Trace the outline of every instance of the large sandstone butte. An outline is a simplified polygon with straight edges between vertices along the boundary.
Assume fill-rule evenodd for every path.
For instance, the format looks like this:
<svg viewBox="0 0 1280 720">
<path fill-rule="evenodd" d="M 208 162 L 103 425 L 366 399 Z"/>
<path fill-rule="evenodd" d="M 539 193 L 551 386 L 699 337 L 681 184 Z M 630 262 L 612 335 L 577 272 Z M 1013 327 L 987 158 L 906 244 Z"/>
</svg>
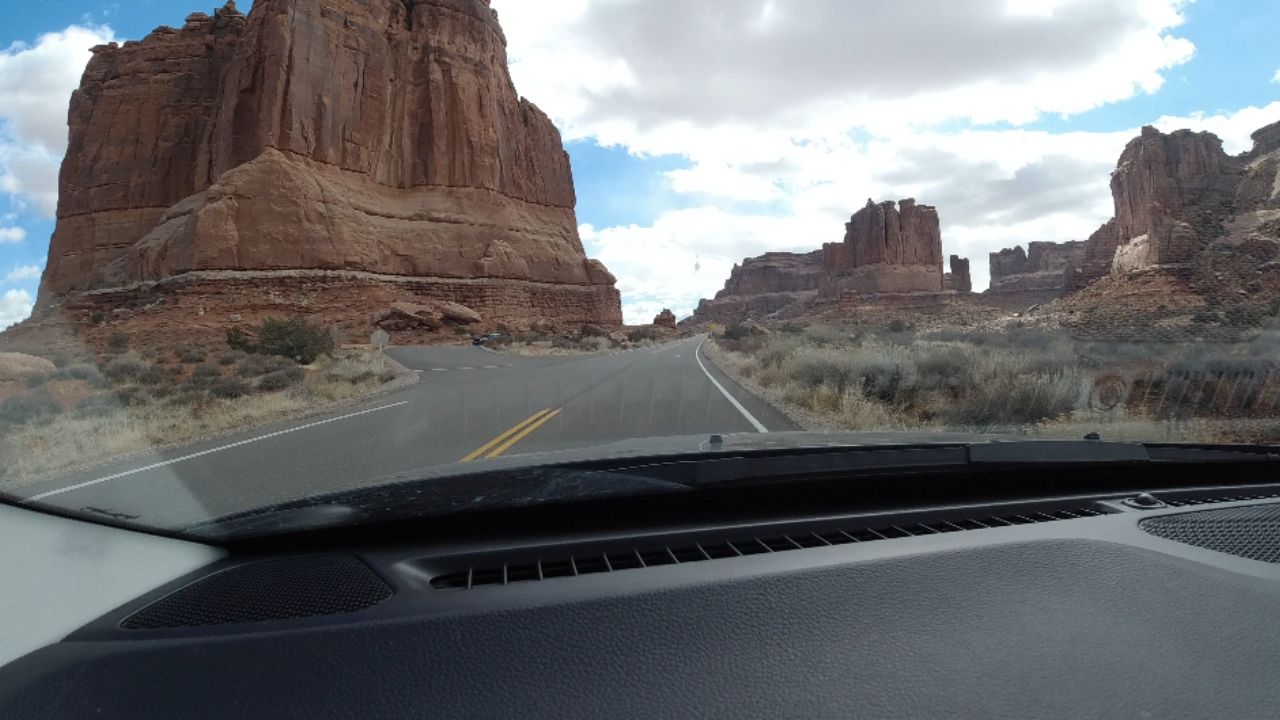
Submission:
<svg viewBox="0 0 1280 720">
<path fill-rule="evenodd" d="M 762 317 L 798 303 L 804 303 L 813 299 L 823 275 L 822 250 L 808 253 L 770 252 L 760 256 L 746 259 L 740 264 L 735 264 L 723 289 L 717 292 L 715 298 L 701 300 L 694 316 L 695 321 L 729 323 Z"/>
<path fill-rule="evenodd" d="M 1277 242 L 1276 217 L 1280 204 L 1280 122 L 1254 132 L 1254 149 L 1237 157 L 1225 153 L 1220 139 L 1211 133 L 1181 130 L 1166 134 L 1148 125 L 1125 147 L 1110 182 L 1116 215 L 1086 241 L 1081 267 L 1069 283 L 1073 289 L 1081 289 L 1105 277 L 1163 268 L 1173 270 L 1194 268 L 1214 242 L 1234 246 L 1254 240 L 1270 247 Z"/>
<path fill-rule="evenodd" d="M 340 307 L 347 287 L 350 304 L 372 314 L 392 301 L 431 298 L 463 302 L 491 321 L 621 324 L 620 300 L 613 278 L 600 263 L 586 258 L 577 230 L 572 172 L 555 126 L 535 105 L 517 95 L 507 70 L 505 37 L 487 0 L 258 0 L 247 17 L 231 2 L 211 15 L 192 13 L 180 29 L 161 27 L 140 41 L 97 47 L 70 105 L 70 145 L 61 171 L 58 217 L 37 307 L 83 307 L 91 297 L 144 288 L 168 287 L 174 294 L 194 285 L 215 310 L 252 309 L 255 293 L 219 291 L 248 276 L 259 299 L 272 295 L 273 281 L 324 289 L 326 302 Z M 362 306 L 380 288 L 379 308 Z"/>
<path fill-rule="evenodd" d="M 1167 135 L 1149 126 L 1126 146 L 1110 183 L 1115 204 L 1118 248 L 1112 269 L 1130 270 L 1153 266 L 1189 262 L 1208 242 L 1221 234 L 1223 222 L 1231 210 L 1240 175 L 1240 164 L 1223 151 L 1221 142 L 1213 133 L 1181 130 Z"/>
<path fill-rule="evenodd" d="M 916 204 L 914 199 L 905 199 L 897 203 L 890 201 L 877 204 L 868 199 L 866 206 L 853 215 L 847 226 L 843 243 L 824 243 L 824 268 L 840 291 L 858 293 L 938 292 L 943 290 L 942 248 L 939 218 L 935 207 Z"/>
<path fill-rule="evenodd" d="M 1188 327 L 1217 318 L 1227 327 L 1251 327 L 1256 320 L 1274 316 L 1274 303 L 1280 300 L 1280 122 L 1255 131 L 1253 149 L 1238 156 L 1227 155 L 1215 135 L 1182 130 L 1166 134 L 1148 127 L 1125 148 L 1111 182 L 1116 215 L 1087 241 L 1082 269 L 1068 284 L 1080 291 L 1064 300 L 1061 308 L 1083 333 L 1116 339 L 1157 332 L 1175 340 L 1184 336 Z"/>
<path fill-rule="evenodd" d="M 973 288 L 967 259 L 952 255 L 949 259 L 950 272 L 944 274 L 939 216 L 935 208 L 907 199 L 898 202 L 868 203 L 847 222 L 843 242 L 824 244 L 821 250 L 805 254 L 773 252 L 745 260 L 741 265 L 735 265 L 723 289 L 712 299 L 702 299 L 691 321 L 728 323 L 761 318 L 798 318 L 823 313 L 839 314 L 870 303 L 883 308 L 922 308 L 928 311 L 955 300 L 963 302 Z"/>
</svg>

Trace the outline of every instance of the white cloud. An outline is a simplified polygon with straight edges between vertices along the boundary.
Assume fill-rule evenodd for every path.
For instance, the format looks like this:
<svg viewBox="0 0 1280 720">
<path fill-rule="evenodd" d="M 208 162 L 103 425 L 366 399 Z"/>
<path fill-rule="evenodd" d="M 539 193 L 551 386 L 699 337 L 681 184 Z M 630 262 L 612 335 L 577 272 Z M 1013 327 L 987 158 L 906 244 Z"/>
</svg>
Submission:
<svg viewBox="0 0 1280 720">
<path fill-rule="evenodd" d="M 0 331 L 29 317 L 33 307 L 33 299 L 30 293 L 25 290 L 7 290 L 0 298 Z"/>
<path fill-rule="evenodd" d="M 114 33 L 107 27 L 73 25 L 62 31 L 42 35 L 34 44 L 16 43 L 0 52 L 0 120 L 0 191 L 14 196 L 21 202 L 29 201 L 43 215 L 52 216 L 56 210 L 58 169 L 67 144 L 67 114 L 71 93 L 78 87 L 84 68 L 91 56 L 89 48 L 114 40 Z"/>
<path fill-rule="evenodd" d="M 842 238 L 847 217 L 867 201 L 911 197 L 940 207 L 945 251 L 970 257 L 976 288 L 986 287 L 987 253 L 1026 241 L 1084 239 L 1112 213 L 1108 177 L 1120 152 L 1138 128 L 1115 133 L 1051 133 L 983 126 L 998 123 L 1016 127 L 1046 115 L 1071 115 L 1160 89 L 1166 71 L 1190 60 L 1196 48 L 1175 34 L 1184 0 L 976 0 L 964 3 L 862 0 L 740 0 L 571 0 L 549 4 L 496 0 L 509 38 L 513 76 L 519 89 L 551 114 L 568 139 L 593 138 L 603 145 L 621 145 L 637 156 L 675 154 L 689 159 L 689 167 L 667 173 L 670 189 L 700 198 L 706 207 L 662 214 L 650 227 L 588 228 L 589 245 L 618 277 L 629 322 L 650 320 L 655 305 L 668 302 L 679 316 L 721 287 L 733 263 L 768 250 L 811 250 Z"/>
<path fill-rule="evenodd" d="M 778 0 L 572 0 L 548 12 L 544 4 L 500 0 L 498 5 L 510 42 L 513 75 L 519 88 L 559 121 L 570 137 L 592 136 L 646 153 L 670 151 L 669 139 L 681 137 L 680 129 L 748 126 L 815 138 L 838 126 L 880 129 L 935 125 L 948 119 L 1024 123 L 1044 114 L 1074 114 L 1161 88 L 1162 72 L 1190 60 L 1195 46 L 1170 32 L 1182 23 L 1181 0 L 1058 0 L 1053 3 L 999 0 L 939 3 L 934 0 L 813 0 L 785 3 Z M 682 142 L 674 150 L 681 153 L 693 146 Z"/>
<path fill-rule="evenodd" d="M 680 318 L 690 315 L 701 297 L 709 297 L 724 284 L 733 265 L 746 257 L 770 251 L 813 251 L 812 239 L 829 233 L 830 224 L 808 218 L 733 214 L 708 206 L 665 213 L 651 226 L 616 227 L 598 230 L 589 225 L 580 226 L 580 233 L 592 256 L 601 260 L 615 273 L 623 300 L 624 320 L 629 324 L 649 323 L 658 311 L 668 307 Z"/>
<path fill-rule="evenodd" d="M 13 244 L 22 242 L 26 237 L 26 231 L 20 227 L 0 227 L 0 244 Z"/>
<path fill-rule="evenodd" d="M 1280 84 L 1280 69 L 1278 69 L 1272 79 L 1272 82 L 1275 83 Z"/>
<path fill-rule="evenodd" d="M 1228 153 L 1237 154 L 1250 150 L 1253 144 L 1250 135 L 1263 126 L 1280 121 L 1280 100 L 1261 107 L 1249 106 L 1232 113 L 1209 115 L 1205 113 L 1198 113 L 1183 117 L 1171 116 L 1162 117 L 1153 124 L 1161 130 L 1167 132 L 1183 128 L 1201 131 L 1210 131 L 1222 139 L 1224 148 Z"/>
<path fill-rule="evenodd" d="M 18 282 L 22 281 L 35 280 L 41 278 L 42 269 L 37 265 L 18 266 L 5 277 L 7 282 Z"/>
</svg>

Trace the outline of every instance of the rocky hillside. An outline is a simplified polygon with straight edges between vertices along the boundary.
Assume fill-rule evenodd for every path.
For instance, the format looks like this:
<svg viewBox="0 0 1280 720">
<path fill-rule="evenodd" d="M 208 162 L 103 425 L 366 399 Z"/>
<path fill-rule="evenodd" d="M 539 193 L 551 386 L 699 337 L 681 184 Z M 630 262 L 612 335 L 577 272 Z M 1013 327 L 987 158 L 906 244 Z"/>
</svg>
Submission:
<svg viewBox="0 0 1280 720">
<path fill-rule="evenodd" d="M 1216 135 L 1183 131 L 1166 134 L 1149 127 L 1126 146 L 1111 182 L 1117 215 L 1086 242 L 1084 267 L 1072 285 L 1083 289 L 1062 301 L 1063 320 L 1086 332 L 1125 336 L 1151 332 L 1173 338 L 1201 331 L 1196 328 L 1249 329 L 1273 316 L 1280 293 L 1280 126 L 1279 122 L 1253 133 L 1254 148 L 1238 157 L 1225 154 Z"/>
<path fill-rule="evenodd" d="M 703 299 L 695 312 L 694 320 L 729 323 L 770 314 L 793 305 L 806 303 L 815 297 L 824 272 L 822 250 L 805 254 L 781 252 L 773 252 L 747 259 L 734 266 L 724 288 L 717 293 L 714 299 Z"/>
<path fill-rule="evenodd" d="M 507 70 L 505 37 L 487 0 L 258 0 L 247 17 L 231 2 L 211 15 L 194 12 L 180 29 L 161 27 L 140 41 L 96 47 L 70 109 L 70 145 L 60 176 L 58 220 L 37 305 L 37 321 L 53 312 L 89 314 L 130 308 L 122 294 L 143 293 L 149 307 L 183 306 L 183 295 L 196 286 L 202 299 L 196 326 L 254 313 L 272 297 L 272 312 L 303 311 L 310 300 L 291 289 L 304 282 L 327 301 L 374 315 L 391 300 L 439 299 L 471 305 L 489 322 L 517 324 L 538 321 L 619 325 L 622 317 L 614 279 L 600 263 L 586 258 L 577 230 L 572 173 L 557 130 L 537 106 L 518 96 Z M 239 272 L 255 273 L 255 293 L 245 294 L 235 281 Z M 286 280 L 275 294 L 271 272 Z M 109 307 L 94 300 L 110 293 Z"/>
<path fill-rule="evenodd" d="M 989 254 L 990 284 L 984 294 L 990 301 L 1006 306 L 1021 309 L 1033 304 L 1048 302 L 1065 294 L 1069 279 L 1079 274 L 1084 260 L 1085 242 L 1079 241 L 1058 243 L 1037 241 L 1028 243 L 1026 252 L 1020 245 Z"/>
<path fill-rule="evenodd" d="M 729 323 L 773 317 L 802 317 L 843 312 L 851 304 L 865 305 L 872 296 L 877 307 L 902 308 L 934 308 L 950 304 L 954 298 L 942 298 L 943 293 L 968 295 L 972 288 L 968 259 L 952 255 L 949 259 L 950 272 L 944 273 L 940 222 L 936 208 L 907 199 L 896 202 L 868 202 L 849 219 L 842 242 L 825 243 L 820 251 L 804 254 L 774 252 L 746 260 L 740 265 L 735 265 L 725 286 L 713 299 L 702 299 L 690 322 Z"/>
</svg>

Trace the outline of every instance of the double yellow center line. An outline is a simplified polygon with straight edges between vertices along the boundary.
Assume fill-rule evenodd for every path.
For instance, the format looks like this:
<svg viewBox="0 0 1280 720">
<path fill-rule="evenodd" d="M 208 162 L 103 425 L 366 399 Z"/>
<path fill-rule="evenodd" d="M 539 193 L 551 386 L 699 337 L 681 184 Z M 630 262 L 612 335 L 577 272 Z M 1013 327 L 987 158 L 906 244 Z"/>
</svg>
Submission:
<svg viewBox="0 0 1280 720">
<path fill-rule="evenodd" d="M 473 461 L 483 456 L 487 459 L 499 457 L 517 443 L 559 414 L 561 409 L 543 409 L 498 436 L 465 457 L 460 462 L 465 463 Z"/>
</svg>

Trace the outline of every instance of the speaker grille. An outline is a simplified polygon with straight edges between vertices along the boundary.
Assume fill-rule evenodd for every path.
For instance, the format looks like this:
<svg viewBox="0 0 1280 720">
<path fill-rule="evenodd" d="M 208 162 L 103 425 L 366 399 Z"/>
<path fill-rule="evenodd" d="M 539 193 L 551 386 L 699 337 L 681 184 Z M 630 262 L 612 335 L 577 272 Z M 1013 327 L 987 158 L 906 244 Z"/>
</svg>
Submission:
<svg viewBox="0 0 1280 720">
<path fill-rule="evenodd" d="M 1263 562 L 1280 563 L 1280 504 L 1267 504 L 1155 517 L 1142 521 L 1139 526 L 1148 533 L 1174 541 Z"/>
<path fill-rule="evenodd" d="M 154 629 L 192 627 L 291 619 L 356 611 L 375 605 L 392 596 L 393 590 L 360 559 L 343 556 L 320 557 L 265 561 L 228 569 L 195 582 L 149 605 L 125 619 L 121 626 L 126 629 Z"/>
</svg>

